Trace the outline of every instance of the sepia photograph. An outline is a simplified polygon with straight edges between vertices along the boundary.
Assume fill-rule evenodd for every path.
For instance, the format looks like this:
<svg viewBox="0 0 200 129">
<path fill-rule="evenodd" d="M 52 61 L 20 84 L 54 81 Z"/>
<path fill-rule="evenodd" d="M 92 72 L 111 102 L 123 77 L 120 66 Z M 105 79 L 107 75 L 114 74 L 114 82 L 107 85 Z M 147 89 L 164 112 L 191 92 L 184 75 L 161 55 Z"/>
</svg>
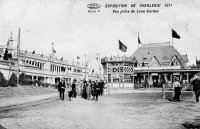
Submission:
<svg viewBox="0 0 200 129">
<path fill-rule="evenodd" d="M 199 100 L 200 90 L 200 0 L 98 0 L 0 0 L 0 129 L 200 129 L 200 104 Z"/>
</svg>

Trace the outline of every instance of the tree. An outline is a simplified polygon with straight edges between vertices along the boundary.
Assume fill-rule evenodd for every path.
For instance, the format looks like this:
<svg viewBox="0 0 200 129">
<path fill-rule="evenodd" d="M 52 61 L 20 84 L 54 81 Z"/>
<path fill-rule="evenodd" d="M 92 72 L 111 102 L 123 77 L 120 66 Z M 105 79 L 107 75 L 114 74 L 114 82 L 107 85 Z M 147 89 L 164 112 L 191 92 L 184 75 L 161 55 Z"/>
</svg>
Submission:
<svg viewBox="0 0 200 129">
<path fill-rule="evenodd" d="M 23 73 L 19 75 L 19 83 L 23 85 L 26 84 L 26 80 L 25 73 Z"/>
<path fill-rule="evenodd" d="M 12 74 L 8 82 L 8 85 L 11 86 L 16 86 L 17 84 L 17 77 L 15 73 L 12 73 Z"/>
<path fill-rule="evenodd" d="M 8 49 L 6 48 L 3 59 L 6 60 L 8 60 Z"/>
<path fill-rule="evenodd" d="M 6 87 L 7 85 L 7 81 L 4 76 L 2 72 L 0 72 L 0 87 Z"/>
</svg>

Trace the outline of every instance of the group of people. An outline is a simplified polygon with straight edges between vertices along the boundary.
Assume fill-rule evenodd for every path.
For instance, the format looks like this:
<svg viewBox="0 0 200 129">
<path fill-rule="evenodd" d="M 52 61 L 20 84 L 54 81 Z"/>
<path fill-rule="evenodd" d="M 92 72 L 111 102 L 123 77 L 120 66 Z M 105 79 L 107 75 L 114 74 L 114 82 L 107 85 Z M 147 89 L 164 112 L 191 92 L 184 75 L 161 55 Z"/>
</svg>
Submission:
<svg viewBox="0 0 200 129">
<path fill-rule="evenodd" d="M 84 81 L 80 88 L 81 88 L 81 94 L 82 98 L 90 100 L 91 96 L 93 97 L 92 100 L 94 100 L 98 101 L 98 96 L 99 96 L 103 95 L 104 85 L 104 84 L 103 80 L 97 81 L 93 81 L 89 80 L 88 82 L 86 81 Z M 76 88 L 76 80 L 74 80 L 71 86 L 68 87 L 69 91 L 68 89 L 68 95 L 70 102 L 72 97 L 76 98 L 77 93 Z M 65 94 L 64 96 L 65 92 L 66 86 L 64 79 L 63 79 L 59 82 L 58 87 L 58 89 L 61 101 L 62 100 L 64 100 Z"/>
<path fill-rule="evenodd" d="M 194 95 L 195 93 L 196 102 L 199 102 L 200 90 L 200 76 L 199 74 L 195 74 L 193 78 L 191 80 L 191 84 L 193 87 Z M 182 88 L 177 77 L 175 77 L 174 80 L 173 84 L 174 94 L 175 92 L 173 99 L 173 100 L 178 101 L 180 101 L 181 90 Z"/>
<path fill-rule="evenodd" d="M 64 100 L 65 94 L 64 96 L 65 92 L 66 86 L 64 79 L 63 79 L 59 82 L 58 87 L 58 89 L 61 101 L 62 100 Z M 77 95 L 76 88 L 76 80 L 74 80 L 71 86 L 68 87 L 69 91 L 68 89 L 68 95 L 70 102 L 72 97 L 76 98 L 76 93 Z"/>
<path fill-rule="evenodd" d="M 84 82 L 81 89 L 81 94 L 82 98 L 90 100 L 90 99 L 92 95 L 92 100 L 94 100 L 98 101 L 98 96 L 104 95 L 103 94 L 104 87 L 104 83 L 101 79 L 98 83 L 98 81 L 93 81 L 89 80 L 88 82 L 86 81 L 84 81 Z"/>
</svg>

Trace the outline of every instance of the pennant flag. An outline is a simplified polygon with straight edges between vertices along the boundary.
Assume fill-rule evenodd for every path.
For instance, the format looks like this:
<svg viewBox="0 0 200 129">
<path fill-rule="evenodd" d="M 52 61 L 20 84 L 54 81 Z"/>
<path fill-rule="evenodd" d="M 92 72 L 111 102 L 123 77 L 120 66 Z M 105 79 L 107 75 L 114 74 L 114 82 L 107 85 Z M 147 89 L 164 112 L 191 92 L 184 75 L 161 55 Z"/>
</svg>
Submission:
<svg viewBox="0 0 200 129">
<path fill-rule="evenodd" d="M 142 44 L 141 43 L 139 36 L 139 31 L 138 33 L 138 44 Z"/>
<path fill-rule="evenodd" d="M 55 51 L 54 47 L 52 42 L 52 52 L 55 53 L 56 53 L 56 49 Z"/>
<path fill-rule="evenodd" d="M 35 50 L 31 53 L 34 54 L 35 54 Z"/>
<path fill-rule="evenodd" d="M 127 46 L 125 46 L 119 39 L 119 49 L 124 52 L 126 52 L 127 48 Z"/>
<path fill-rule="evenodd" d="M 26 55 L 28 52 L 26 48 L 25 53 Z"/>
<path fill-rule="evenodd" d="M 176 31 L 172 29 L 172 37 L 175 38 L 180 39 L 181 38 L 177 33 Z"/>
<path fill-rule="evenodd" d="M 60 60 L 62 61 L 63 60 L 63 56 Z"/>
<path fill-rule="evenodd" d="M 53 50 L 53 53 L 56 53 L 56 50 Z"/>
</svg>

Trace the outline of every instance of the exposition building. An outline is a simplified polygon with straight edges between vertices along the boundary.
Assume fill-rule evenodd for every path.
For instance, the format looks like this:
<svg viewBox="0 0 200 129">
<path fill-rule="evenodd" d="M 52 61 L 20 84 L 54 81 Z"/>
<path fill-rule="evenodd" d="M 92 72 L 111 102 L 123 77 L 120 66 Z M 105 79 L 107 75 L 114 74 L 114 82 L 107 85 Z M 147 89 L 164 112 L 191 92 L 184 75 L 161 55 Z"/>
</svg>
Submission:
<svg viewBox="0 0 200 129">
<path fill-rule="evenodd" d="M 19 70 L 19 74 L 20 74 L 24 73 L 28 81 L 34 81 L 36 80 L 43 83 L 56 84 L 63 78 L 63 80 L 64 78 L 66 83 L 71 83 L 75 79 L 78 81 L 85 79 L 95 79 L 95 75 L 91 74 L 89 74 L 89 69 L 87 65 L 81 65 L 73 63 L 69 63 L 67 60 L 63 60 L 63 58 L 59 58 L 59 59 L 56 57 L 54 52 L 53 51 L 50 55 L 36 54 L 35 52 L 31 52 L 20 50 L 18 58 L 17 53 L 17 49 L 13 47 L 13 42 L 12 33 L 7 43 L 6 46 L 0 46 L 0 70 L 4 75 L 6 79 L 9 79 L 12 73 L 17 73 Z M 8 50 L 8 54 L 12 54 L 12 59 L 6 60 L 3 59 L 6 49 Z M 19 58 L 19 62 L 18 61 Z"/>
<path fill-rule="evenodd" d="M 160 87 L 161 81 L 164 80 L 167 82 L 168 86 L 171 86 L 174 76 L 178 77 L 181 83 L 182 84 L 186 84 L 186 85 L 190 83 L 190 79 L 192 78 L 194 74 L 200 72 L 200 69 L 192 68 L 187 65 L 188 61 L 187 53 L 186 55 L 180 54 L 174 46 L 170 45 L 170 41 L 165 43 L 157 43 L 141 44 L 133 54 L 129 57 L 124 57 L 126 56 L 120 57 L 115 56 L 113 57 L 106 57 L 102 59 L 102 63 L 104 70 L 104 77 L 107 83 L 114 87 L 125 87 L 123 86 L 131 87 L 135 86 L 136 87 L 142 87 L 147 86 Z"/>
</svg>

